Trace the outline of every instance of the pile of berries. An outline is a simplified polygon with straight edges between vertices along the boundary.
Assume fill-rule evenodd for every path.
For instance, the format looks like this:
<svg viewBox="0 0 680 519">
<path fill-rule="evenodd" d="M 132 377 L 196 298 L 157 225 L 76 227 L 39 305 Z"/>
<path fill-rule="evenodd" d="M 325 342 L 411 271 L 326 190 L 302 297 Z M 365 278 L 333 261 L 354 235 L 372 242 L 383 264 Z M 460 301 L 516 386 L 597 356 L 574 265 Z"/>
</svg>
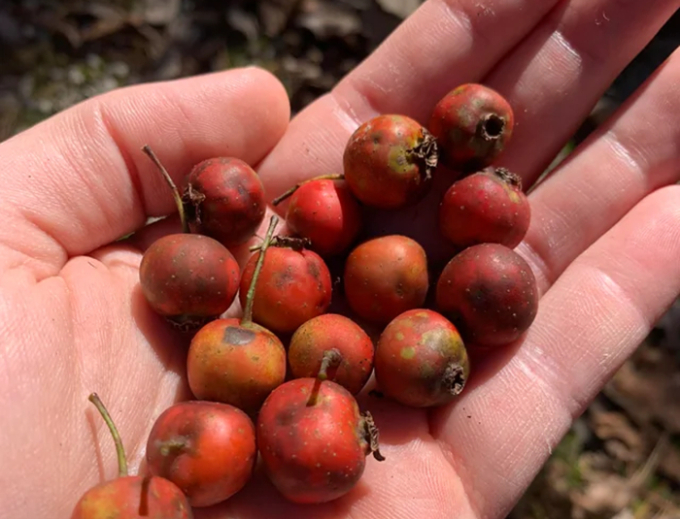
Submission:
<svg viewBox="0 0 680 519">
<path fill-rule="evenodd" d="M 321 176 L 298 184 L 272 202 L 275 207 L 286 200 L 285 222 L 290 235 L 274 235 L 280 217 L 273 216 L 264 240 L 251 248 L 250 258 L 241 269 L 230 249 L 250 242 L 264 221 L 267 204 L 263 185 L 253 168 L 235 158 L 213 158 L 194 166 L 181 193 L 150 148 L 144 148 L 172 188 L 183 225 L 183 232 L 159 238 L 145 253 L 140 268 L 140 286 L 151 308 L 191 337 L 187 361 L 188 384 L 196 400 L 175 404 L 158 416 L 149 436 L 145 455 L 151 477 L 127 476 L 125 456 L 113 422 L 95 393 L 91 396 L 112 432 L 118 449 L 121 477 L 90 489 L 78 503 L 72 519 L 116 516 L 120 519 L 139 518 L 141 501 L 147 518 L 192 518 L 192 508 L 218 504 L 238 493 L 252 477 L 258 453 L 268 478 L 285 498 L 296 503 L 323 503 L 346 495 L 362 477 L 368 454 L 381 461 L 378 430 L 369 411 L 361 411 L 356 398 L 374 374 L 378 393 L 405 406 L 424 408 L 449 404 L 463 391 L 470 374 L 469 351 L 485 352 L 517 341 L 535 320 L 538 303 L 537 283 L 528 264 L 513 250 L 525 236 L 530 222 L 530 206 L 516 174 L 492 165 L 510 141 L 514 121 L 511 106 L 496 92 L 480 84 L 466 84 L 452 90 L 437 104 L 427 128 L 405 115 L 381 115 L 366 122 L 350 137 L 344 152 L 344 173 Z M 395 212 L 418 204 L 432 188 L 434 175 L 450 175 L 451 185 L 440 200 L 438 233 L 457 251 L 434 279 L 432 266 L 421 243 L 405 235 L 381 235 L 363 239 L 361 234 L 367 209 Z M 333 292 L 342 290 L 349 316 L 329 312 Z M 244 311 L 241 318 L 222 317 L 238 297 Z M 334 266 L 341 271 L 338 284 L 330 273 Z"/>
</svg>

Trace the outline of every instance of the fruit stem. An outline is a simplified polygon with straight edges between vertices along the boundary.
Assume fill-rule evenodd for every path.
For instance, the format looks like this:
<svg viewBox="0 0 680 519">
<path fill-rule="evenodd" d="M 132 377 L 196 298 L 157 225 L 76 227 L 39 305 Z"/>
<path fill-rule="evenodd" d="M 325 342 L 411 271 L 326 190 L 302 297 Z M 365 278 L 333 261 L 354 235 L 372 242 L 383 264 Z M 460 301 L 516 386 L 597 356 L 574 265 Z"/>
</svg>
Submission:
<svg viewBox="0 0 680 519">
<path fill-rule="evenodd" d="M 380 453 L 379 446 L 379 431 L 370 412 L 366 411 L 363 415 L 365 430 L 368 437 L 369 451 L 377 461 L 384 461 L 387 459 Z"/>
<path fill-rule="evenodd" d="M 271 218 L 269 226 L 263 242 L 260 247 L 259 255 L 253 274 L 252 280 L 247 293 L 246 304 L 244 310 L 243 318 L 241 320 L 241 324 L 246 324 L 252 322 L 252 316 L 256 286 L 264 261 L 265 253 L 271 242 L 273 233 L 280 219 L 274 214 Z"/>
<path fill-rule="evenodd" d="M 185 215 L 184 206 L 179 190 L 164 166 L 148 145 L 144 145 L 142 149 L 144 153 L 148 156 L 160 171 L 171 189 L 178 211 L 180 218 L 183 233 L 189 233 L 188 223 Z"/>
<path fill-rule="evenodd" d="M 328 370 L 334 368 L 338 366 L 342 360 L 342 355 L 338 349 L 334 348 L 324 352 L 324 353 L 320 367 L 317 377 L 318 379 L 323 381 L 328 379 Z"/>
<path fill-rule="evenodd" d="M 127 462 L 123 444 L 118 431 L 109 413 L 97 393 L 91 393 L 89 399 L 95 406 L 100 413 L 111 433 L 115 444 L 117 454 L 119 471 L 119 477 L 126 477 L 128 474 Z"/>
<path fill-rule="evenodd" d="M 329 174 L 312 178 L 298 183 L 288 190 L 276 198 L 272 201 L 272 205 L 276 206 L 291 196 L 298 189 L 303 185 L 309 182 L 317 180 L 341 180 L 345 179 L 344 174 Z"/>
</svg>

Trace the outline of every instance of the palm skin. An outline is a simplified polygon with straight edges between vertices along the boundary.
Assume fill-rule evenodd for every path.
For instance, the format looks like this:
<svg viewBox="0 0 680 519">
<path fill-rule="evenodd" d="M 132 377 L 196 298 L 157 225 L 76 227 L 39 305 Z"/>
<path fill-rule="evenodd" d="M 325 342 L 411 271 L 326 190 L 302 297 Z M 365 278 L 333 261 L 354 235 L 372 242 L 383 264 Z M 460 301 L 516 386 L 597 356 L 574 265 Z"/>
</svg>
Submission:
<svg viewBox="0 0 680 519">
<path fill-rule="evenodd" d="M 289 122 L 289 106 L 282 87 L 266 72 L 248 69 L 120 90 L 79 105 L 0 145 L 0 217 L 0 392 L 2 463 L 0 508 L 7 519 L 67 517 L 85 489 L 115 475 L 115 454 L 103 423 L 87 403 L 87 394 L 96 390 L 108 406 L 121 432 L 134 470 L 143 465 L 146 437 L 155 418 L 173 402 L 189 397 L 184 376 L 186 341 L 147 308 L 138 286 L 138 267 L 144 247 L 161 234 L 178 230 L 175 220 L 150 227 L 122 244 L 114 240 L 143 226 L 147 217 L 170 214 L 174 205 L 165 185 L 139 148 L 149 143 L 178 181 L 199 160 L 218 155 L 235 156 L 257 166 L 271 199 L 304 178 L 340 170 L 343 145 L 358 124 L 379 113 L 405 113 L 425 123 L 437 99 L 463 82 L 483 82 L 503 92 L 515 109 L 518 121 L 512 144 L 500 162 L 521 175 L 529 188 L 611 81 L 680 5 L 678 0 L 627 2 L 619 0 L 500 0 L 481 3 L 471 0 L 429 0 L 372 56 L 334 89 Z M 531 194 L 533 217 L 530 231 L 518 250 L 534 268 L 542 292 L 539 314 L 525 340 L 488 357 L 474 359 L 474 375 L 456 405 L 430 412 L 403 408 L 384 400 L 364 398 L 381 430 L 383 464 L 369 458 L 364 479 L 350 496 L 328 505 L 298 508 L 283 501 L 261 475 L 228 504 L 196 512 L 199 518 L 474 518 L 504 518 L 572 422 L 680 293 L 680 188 L 674 185 L 680 178 L 680 95 L 680 55 L 676 52 L 618 114 Z M 416 215 L 419 223 L 408 228 L 396 218 L 376 217 L 368 227 L 375 232 L 406 232 L 423 240 L 432 257 L 444 261 L 448 255 L 432 225 L 437 199 L 448 180 L 441 176 L 437 190 L 404 218 Z"/>
</svg>

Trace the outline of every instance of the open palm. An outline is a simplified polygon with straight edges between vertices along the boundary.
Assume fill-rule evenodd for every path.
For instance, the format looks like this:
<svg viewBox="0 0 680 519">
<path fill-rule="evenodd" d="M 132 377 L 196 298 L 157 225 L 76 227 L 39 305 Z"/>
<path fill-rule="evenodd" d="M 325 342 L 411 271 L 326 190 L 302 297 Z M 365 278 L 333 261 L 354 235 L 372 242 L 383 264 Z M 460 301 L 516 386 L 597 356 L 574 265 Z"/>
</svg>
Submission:
<svg viewBox="0 0 680 519">
<path fill-rule="evenodd" d="M 216 155 L 237 156 L 257 166 L 271 199 L 302 179 L 340 170 L 344 143 L 360 123 L 380 113 L 405 113 L 425 123 L 437 99 L 464 82 L 482 82 L 499 90 L 515 108 L 517 125 L 511 146 L 500 162 L 522 176 L 525 186 L 530 187 L 612 80 L 679 6 L 680 0 L 619 1 L 614 0 L 429 0 L 375 53 L 328 94 L 311 105 L 289 124 L 289 106 L 283 89 L 272 76 L 258 69 L 235 70 L 201 77 L 123 89 L 79 105 L 0 145 L 0 415 L 3 424 L 0 434 L 0 508 L 7 519 L 68 517 L 77 499 L 88 487 L 115 475 L 115 454 L 102 422 L 87 402 L 88 393 L 98 391 L 118 423 L 134 470 L 142 465 L 146 438 L 156 416 L 176 400 L 189 398 L 183 373 L 187 342 L 147 308 L 137 284 L 142 249 L 162 233 L 176 230 L 174 220 L 151 226 L 123 244 L 112 241 L 143 226 L 147 218 L 173 212 L 171 194 L 139 147 L 149 143 L 179 182 L 195 162 Z M 283 501 L 261 475 L 227 504 L 198 512 L 197 517 L 230 518 L 504 518 L 576 417 L 680 293 L 680 187 L 674 185 L 680 178 L 680 56 L 676 52 L 617 114 L 530 195 L 534 219 L 525 241 L 517 249 L 533 267 L 543 294 L 537 319 L 523 343 L 474 363 L 473 378 L 455 405 L 428 413 L 370 397 L 361 401 L 372 410 L 380 430 L 384 463 L 369 459 L 363 481 L 349 496 L 328 505 L 298 508 Z M 443 260 L 450 251 L 439 248 L 433 217 L 439 190 L 409 213 L 419 218 L 417 226 L 389 217 L 376 218 L 369 227 L 378 232 L 405 232 L 419 237 L 434 259 Z"/>
</svg>

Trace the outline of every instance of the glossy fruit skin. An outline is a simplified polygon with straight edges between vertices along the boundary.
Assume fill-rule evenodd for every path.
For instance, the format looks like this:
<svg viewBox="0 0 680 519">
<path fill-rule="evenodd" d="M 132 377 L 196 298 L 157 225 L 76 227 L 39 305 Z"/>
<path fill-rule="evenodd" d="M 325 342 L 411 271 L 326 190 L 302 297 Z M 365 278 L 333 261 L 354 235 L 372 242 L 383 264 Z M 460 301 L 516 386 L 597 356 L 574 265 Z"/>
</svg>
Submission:
<svg viewBox="0 0 680 519">
<path fill-rule="evenodd" d="M 443 236 L 455 245 L 463 248 L 482 243 L 499 243 L 513 249 L 522 241 L 528 230 L 531 218 L 530 204 L 521 187 L 521 181 L 514 175 L 503 168 L 488 167 L 481 171 L 465 177 L 454 183 L 445 194 L 440 207 L 439 220 L 440 230 Z"/>
<path fill-rule="evenodd" d="M 399 235 L 389 235 L 368 240 L 359 245 L 351 252 L 346 261 L 344 275 L 344 289 L 347 300 L 351 308 L 358 316 L 373 322 L 386 324 L 398 315 L 408 310 L 421 307 L 425 301 L 429 285 L 429 279 L 426 252 L 414 239 Z"/>
<path fill-rule="evenodd" d="M 357 394 L 365 385 L 373 371 L 374 345 L 370 338 L 360 326 L 347 317 L 337 314 L 324 314 L 308 321 L 298 328 L 292 336 L 288 349 L 288 360 L 292 376 L 296 378 L 316 377 L 319 372 L 324 354 L 328 350 L 337 349 L 342 357 L 340 364 L 334 368 L 328 370 L 329 379 L 343 386 L 352 394 Z"/>
<path fill-rule="evenodd" d="M 325 312 L 330 304 L 332 295 L 332 285 L 330 272 L 324 260 L 316 253 L 308 249 L 297 250 L 287 247 L 271 246 L 266 250 L 262 269 L 256 285 L 253 309 L 253 320 L 275 333 L 292 333 L 305 322 Z M 250 286 L 259 253 L 252 255 L 244 267 L 241 279 L 239 296 L 241 305 L 245 307 L 248 288 Z"/>
<path fill-rule="evenodd" d="M 217 241 L 209 237 L 193 234 L 171 234 L 156 240 L 147 250 L 142 259 L 139 272 L 141 288 L 146 299 L 155 312 L 169 318 L 178 324 L 195 322 L 201 324 L 224 313 L 235 299 L 239 284 L 240 272 L 239 266 L 231 252 Z"/>
<path fill-rule="evenodd" d="M 241 324 L 240 319 L 231 318 L 212 321 L 200 329 L 191 340 L 187 362 L 188 383 L 193 394 L 197 399 L 221 402 L 235 406 L 251 415 L 255 414 L 269 393 L 285 380 L 286 368 L 286 354 L 283 344 L 272 332 L 254 323 Z"/>
<path fill-rule="evenodd" d="M 469 376 L 470 368 L 468 356 L 462 339 L 456 327 L 441 314 L 427 309 L 415 309 L 403 313 L 390 322 L 381 335 L 376 348 L 375 365 L 376 380 L 379 388 L 384 394 L 405 405 L 413 407 L 428 407 L 446 404 L 454 400 L 463 390 Z"/>
<path fill-rule="evenodd" d="M 300 378 L 285 383 L 272 392 L 263 405 L 257 421 L 257 438 L 259 451 L 268 477 L 283 496 L 290 501 L 302 504 L 321 503 L 334 500 L 348 493 L 360 479 L 365 469 L 365 459 L 370 450 L 365 433 L 365 427 L 356 400 L 345 388 L 329 380 L 319 383 L 313 378 Z M 307 406 L 316 384 L 319 390 L 316 405 Z"/>
<path fill-rule="evenodd" d="M 420 201 L 431 188 L 433 171 L 437 164 L 437 145 L 430 132 L 416 121 L 406 116 L 389 114 L 378 116 L 362 124 L 351 136 L 346 146 L 343 158 L 345 178 L 351 190 L 358 199 L 367 205 L 383 209 L 396 209 L 412 205 Z"/>
<path fill-rule="evenodd" d="M 473 172 L 489 165 L 499 157 L 508 144 L 512 136 L 514 124 L 514 113 L 508 101 L 495 90 L 480 84 L 468 83 L 453 89 L 438 102 L 431 117 L 428 128 L 438 141 L 441 163 L 456 171 Z"/>
<path fill-rule="evenodd" d="M 242 489 L 251 477 L 257 454 L 255 427 L 249 416 L 236 407 L 216 402 L 188 401 L 176 404 L 165 410 L 156 420 L 148 438 L 146 456 L 148 469 L 153 475 L 163 477 L 175 483 L 184 493 L 193 507 L 210 506 L 224 501 Z"/>
<path fill-rule="evenodd" d="M 213 237 L 228 247 L 241 244 L 253 237 L 263 220 L 266 212 L 266 203 L 264 187 L 257 173 L 245 162 L 236 158 L 218 157 L 205 160 L 199 163 L 191 170 L 183 197 L 191 231 Z"/>
<path fill-rule="evenodd" d="M 190 506 L 186 498 L 178 487 L 164 478 L 156 477 L 126 476 L 102 483 L 85 492 L 78 502 L 70 519 L 99 519 L 103 518 L 128 519 L 193 519 L 193 514 Z"/>
<path fill-rule="evenodd" d="M 309 239 L 311 243 L 310 249 L 316 252 L 323 257 L 331 257 L 343 252 L 350 246 L 357 236 L 361 229 L 361 210 L 359 204 L 345 182 L 340 182 L 328 179 L 319 179 L 302 184 L 291 197 L 286 213 L 286 222 L 290 230 L 298 236 Z"/>
<path fill-rule="evenodd" d="M 458 327 L 467 343 L 482 346 L 502 346 L 517 340 L 531 325 L 537 313 L 539 295 L 535 277 L 531 269 L 524 259 L 511 249 L 499 244 L 479 244 L 466 249 L 458 254 L 446 265 L 439 278 L 436 289 L 436 304 L 439 310 Z"/>
</svg>

